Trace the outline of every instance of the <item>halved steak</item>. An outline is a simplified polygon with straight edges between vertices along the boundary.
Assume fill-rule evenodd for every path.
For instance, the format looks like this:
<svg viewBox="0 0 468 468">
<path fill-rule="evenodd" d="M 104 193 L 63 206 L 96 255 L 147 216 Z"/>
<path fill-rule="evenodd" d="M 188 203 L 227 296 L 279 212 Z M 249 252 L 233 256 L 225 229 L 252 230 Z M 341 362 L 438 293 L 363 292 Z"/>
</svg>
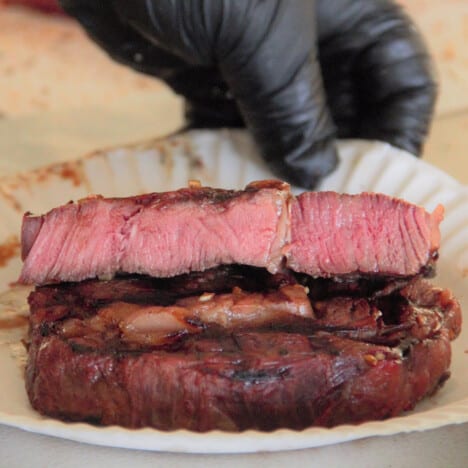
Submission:
<svg viewBox="0 0 468 468">
<path fill-rule="evenodd" d="M 23 269 L 19 281 L 38 285 L 30 296 L 30 339 L 26 377 L 27 392 L 32 406 L 43 414 L 68 420 L 138 427 L 150 426 L 166 430 L 184 428 L 198 431 L 291 428 L 300 429 L 314 425 L 327 426 L 391 417 L 411 408 L 423 397 L 432 393 L 448 378 L 451 355 L 450 342 L 461 332 L 461 308 L 448 290 L 436 288 L 421 277 L 430 275 L 438 256 L 442 206 L 431 213 L 407 202 L 379 194 L 344 195 L 331 192 L 304 193 L 295 198 L 286 183 L 262 180 L 237 191 L 197 187 L 125 198 L 90 197 L 55 209 L 42 216 L 25 215 L 22 230 Z"/>
<path fill-rule="evenodd" d="M 342 195 L 331 192 L 305 193 L 296 198 L 291 195 L 288 184 L 272 181 L 250 183 L 243 192 L 206 188 L 192 188 L 120 199 L 89 198 L 57 208 L 42 216 L 25 215 L 22 230 L 22 254 L 24 263 L 19 282 L 41 284 L 65 281 L 78 281 L 94 277 L 110 278 L 119 273 L 137 273 L 160 277 L 170 277 L 193 271 L 202 271 L 222 264 L 241 264 L 265 268 L 273 274 L 285 267 L 316 277 L 364 275 L 413 276 L 430 269 L 437 254 L 440 239 L 438 227 L 444 210 L 440 207 L 431 215 L 422 208 L 388 196 L 365 193 L 358 195 Z"/>
<path fill-rule="evenodd" d="M 407 276 L 416 275 L 431 262 L 432 256 L 436 254 L 440 241 L 439 224 L 443 216 L 443 208 L 439 206 L 432 215 L 420 207 L 380 194 L 362 194 L 357 196 L 327 192 L 314 192 L 300 194 L 295 202 L 291 204 L 291 241 L 286 255 L 288 267 L 296 271 L 306 273 L 313 276 L 337 276 L 355 273 L 370 275 Z"/>
<path fill-rule="evenodd" d="M 300 429 L 313 425 L 328 426 L 391 417 L 411 408 L 423 397 L 434 392 L 447 377 L 450 360 L 450 342 L 460 331 L 460 308 L 449 292 L 432 286 L 424 280 L 414 280 L 402 289 L 389 284 L 366 298 L 346 294 L 346 289 L 327 299 L 309 298 L 309 309 L 302 315 L 291 304 L 303 305 L 306 289 L 283 277 L 258 279 L 254 289 L 263 290 L 276 283 L 265 292 L 238 290 L 249 275 L 256 276 L 257 269 L 244 270 L 230 293 L 220 286 L 217 270 L 207 272 L 205 277 L 188 275 L 174 279 L 174 286 L 163 289 L 169 293 L 160 297 L 158 279 L 136 277 L 39 287 L 30 295 L 31 317 L 31 340 L 27 370 L 27 391 L 33 407 L 43 414 L 67 420 L 138 427 L 150 426 L 165 430 L 184 428 L 198 431 L 289 428 Z M 259 314 L 259 321 L 245 320 L 245 311 L 257 307 L 262 296 L 270 301 L 270 314 Z M 186 298 L 170 297 L 171 291 L 183 296 L 183 283 L 188 285 Z M 193 284 L 204 284 L 195 294 Z M 291 289 L 295 292 L 285 297 L 281 294 Z M 114 290 L 124 291 L 116 300 Z M 185 308 L 185 314 L 180 316 L 178 308 Z M 284 311 L 278 321 L 278 310 Z M 381 296 L 383 290 L 392 291 Z"/>
</svg>

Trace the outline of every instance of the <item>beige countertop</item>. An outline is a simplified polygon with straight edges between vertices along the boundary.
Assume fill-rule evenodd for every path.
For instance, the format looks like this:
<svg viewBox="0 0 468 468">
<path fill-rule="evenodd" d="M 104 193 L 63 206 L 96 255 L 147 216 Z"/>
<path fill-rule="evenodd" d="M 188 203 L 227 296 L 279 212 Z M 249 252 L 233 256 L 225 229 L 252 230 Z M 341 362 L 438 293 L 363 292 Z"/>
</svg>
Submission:
<svg viewBox="0 0 468 468">
<path fill-rule="evenodd" d="M 134 73 L 112 62 L 90 42 L 72 22 L 63 18 L 42 16 L 19 8 L 6 9 L 0 6 L 0 177 L 54 162 L 76 158 L 94 149 L 147 139 L 172 132 L 181 126 L 181 102 L 160 82 Z M 159 454 L 92 446 L 25 432 L 0 425 L 0 466 L 19 467 L 35 465 L 39 467 L 126 466 L 250 466 L 283 466 L 287 465 L 369 467 L 379 466 L 394 467 L 417 466 L 463 468 L 468 460 L 468 424 L 431 431 L 373 438 L 326 447 L 286 453 L 230 456 L 200 456 Z M 464 184 L 468 184 L 468 31 L 468 0 L 402 0 L 426 36 L 434 55 L 441 82 L 441 93 L 432 130 L 424 151 L 424 159 L 447 172 Z"/>
</svg>

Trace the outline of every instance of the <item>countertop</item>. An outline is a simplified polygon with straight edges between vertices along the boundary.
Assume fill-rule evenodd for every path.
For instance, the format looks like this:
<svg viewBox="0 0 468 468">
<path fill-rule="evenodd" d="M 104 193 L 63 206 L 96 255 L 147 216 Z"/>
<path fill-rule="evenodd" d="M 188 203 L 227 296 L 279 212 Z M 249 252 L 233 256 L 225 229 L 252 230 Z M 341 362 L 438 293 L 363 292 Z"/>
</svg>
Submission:
<svg viewBox="0 0 468 468">
<path fill-rule="evenodd" d="M 60 18 L 47 18 L 19 9 L 6 10 L 0 7 L 0 110 L 3 114 L 0 124 L 0 177 L 49 163 L 74 158 L 100 147 L 132 142 L 172 132 L 181 125 L 181 102 L 162 84 L 134 74 L 111 63 L 68 21 Z M 468 465 L 468 423 L 425 432 L 373 438 L 319 448 L 291 452 L 208 456 L 158 453 L 98 447 L 30 433 L 0 425 L 0 467 L 163 466 L 282 466 L 286 465 L 368 467 L 464 467 Z M 405 1 L 425 33 L 436 58 L 442 85 L 436 117 L 425 149 L 424 158 L 464 183 L 468 183 L 468 61 L 466 45 L 468 38 L 468 4 L 465 0 L 427 1 Z M 85 86 L 80 95 L 77 80 L 86 81 L 86 76 L 95 83 L 93 87 Z M 80 78 L 76 74 L 83 69 L 83 62 L 94 64 Z M 31 61 L 31 50 L 39 50 L 42 58 Z M 66 43 L 52 53 L 46 54 L 61 39 Z M 34 83 L 21 94 L 19 84 Z M 65 56 L 67 67 L 61 66 Z M 22 31 L 15 36 L 15 29 Z"/>
</svg>

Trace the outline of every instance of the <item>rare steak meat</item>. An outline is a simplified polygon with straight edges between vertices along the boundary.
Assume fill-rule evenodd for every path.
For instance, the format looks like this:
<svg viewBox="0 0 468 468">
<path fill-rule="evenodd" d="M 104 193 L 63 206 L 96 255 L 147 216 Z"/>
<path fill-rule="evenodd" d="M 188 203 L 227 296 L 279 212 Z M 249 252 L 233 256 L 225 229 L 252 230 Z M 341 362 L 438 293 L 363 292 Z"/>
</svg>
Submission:
<svg viewBox="0 0 468 468">
<path fill-rule="evenodd" d="M 450 342 L 460 331 L 460 308 L 449 292 L 418 279 L 381 297 L 382 287 L 375 287 L 372 297 L 364 298 L 341 292 L 325 300 L 308 297 L 306 287 L 285 278 L 269 278 L 269 291 L 257 281 L 254 290 L 241 289 L 249 276 L 257 276 L 255 270 L 244 270 L 230 292 L 217 282 L 215 269 L 202 282 L 198 274 L 194 284 L 204 284 L 200 290 L 190 287 L 186 297 L 182 285 L 194 282 L 190 275 L 178 278 L 172 287 L 162 286 L 158 280 L 136 277 L 39 287 L 30 297 L 31 313 L 31 340 L 27 373 L 27 390 L 33 407 L 44 414 L 67 420 L 138 427 L 150 426 L 166 430 L 184 428 L 197 431 L 216 429 L 232 431 L 248 429 L 272 430 L 282 427 L 301 429 L 312 425 L 329 426 L 391 417 L 411 408 L 423 397 L 434 392 L 447 378 L 450 361 Z"/>
<path fill-rule="evenodd" d="M 438 227 L 444 210 L 440 207 L 431 215 L 422 208 L 388 196 L 376 194 L 344 195 L 331 192 L 305 193 L 296 198 L 291 195 L 288 184 L 273 181 L 251 183 L 244 191 L 235 191 L 198 187 L 121 199 L 93 197 L 59 207 L 42 216 L 25 215 L 22 230 L 22 256 L 25 263 L 19 280 L 24 283 L 42 284 L 64 281 L 79 281 L 93 277 L 110 278 L 119 273 L 135 273 L 161 277 L 170 277 L 193 271 L 201 271 L 225 264 L 242 264 L 265 268 L 273 274 L 284 267 L 316 277 L 356 275 L 412 276 L 430 269 L 438 250 L 440 238 Z"/>
<path fill-rule="evenodd" d="M 417 274 L 430 264 L 437 252 L 440 240 L 439 224 L 442 219 L 443 209 L 439 206 L 432 215 L 426 212 L 423 208 L 380 194 L 343 195 L 332 192 L 314 192 L 300 194 L 291 205 L 291 236 L 286 255 L 288 268 L 314 276 L 336 276 L 352 274 L 399 276 L 408 276 Z"/>
<path fill-rule="evenodd" d="M 40 217 L 25 216 L 22 232 L 22 251 L 24 267 L 19 281 L 38 284 L 57 281 L 75 281 L 95 277 L 111 277 L 118 272 L 147 274 L 162 277 L 173 276 L 192 271 L 200 271 L 222 264 L 246 264 L 276 271 L 281 261 L 281 252 L 284 246 L 287 224 L 286 200 L 290 194 L 285 183 L 265 182 L 250 185 L 245 191 L 233 191 L 207 188 L 190 188 L 172 192 L 152 194 L 122 199 L 107 199 L 96 197 L 63 206 Z"/>
<path fill-rule="evenodd" d="M 311 191 L 294 197 L 286 183 L 260 180 L 239 191 L 201 187 L 195 184 L 177 191 L 118 198 L 95 196 L 61 206 L 43 215 L 25 214 L 22 229 L 22 255 L 24 263 L 19 282 L 36 285 L 29 297 L 30 329 L 26 387 L 32 407 L 42 414 L 69 421 L 84 421 L 105 425 L 116 424 L 132 428 L 148 426 L 163 430 L 188 429 L 196 431 L 257 429 L 266 431 L 282 428 L 299 429 L 388 418 L 413 408 L 419 400 L 435 392 L 449 376 L 451 341 L 461 332 L 461 307 L 449 291 L 435 287 L 425 278 L 436 272 L 443 208 L 438 206 L 432 214 L 405 201 L 372 192 L 355 195 Z"/>
</svg>

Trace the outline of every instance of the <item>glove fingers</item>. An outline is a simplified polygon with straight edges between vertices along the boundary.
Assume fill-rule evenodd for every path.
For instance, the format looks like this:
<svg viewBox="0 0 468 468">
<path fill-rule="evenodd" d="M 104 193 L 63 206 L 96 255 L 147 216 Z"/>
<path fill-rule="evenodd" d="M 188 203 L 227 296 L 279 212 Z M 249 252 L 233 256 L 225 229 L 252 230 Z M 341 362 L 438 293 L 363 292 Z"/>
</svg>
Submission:
<svg viewBox="0 0 468 468">
<path fill-rule="evenodd" d="M 189 119 L 196 122 L 214 122 L 219 115 L 229 125 L 242 123 L 237 114 L 237 107 L 260 147 L 261 152 L 279 176 L 299 185 L 310 187 L 335 167 L 337 160 L 333 143 L 334 129 L 326 104 L 316 52 L 315 3 L 296 0 L 286 2 L 277 0 L 265 1 L 236 0 L 236 2 L 215 0 L 182 2 L 171 0 L 145 1 L 114 0 L 116 11 L 143 36 L 194 66 L 200 77 L 203 69 L 211 69 L 217 65 L 221 73 L 221 82 L 208 81 L 209 85 L 194 80 L 188 81 L 185 71 L 169 82 L 175 90 L 184 94 L 189 100 L 186 112 Z M 212 91 L 226 94 L 228 88 L 236 102 L 236 107 L 222 99 L 213 98 Z"/>
<path fill-rule="evenodd" d="M 411 21 L 394 2 L 387 0 L 370 1 L 363 0 L 318 0 L 320 56 L 331 111 L 338 128 L 338 136 L 383 140 L 418 155 L 427 134 L 433 113 L 437 88 L 430 58 L 426 47 Z M 342 9 L 336 9 L 339 2 Z"/>
<path fill-rule="evenodd" d="M 435 103 L 437 91 L 429 57 L 415 32 L 408 28 L 408 30 L 394 30 L 385 35 L 364 54 L 357 74 L 360 85 L 364 114 L 359 132 L 362 137 L 385 140 L 414 154 L 419 155 L 430 125 Z M 363 89 L 372 90 L 365 93 Z"/>
<path fill-rule="evenodd" d="M 185 1 L 173 0 L 111 0 L 115 10 L 121 19 L 130 25 L 150 42 L 173 55 L 194 66 L 213 66 L 214 58 L 212 45 L 214 21 L 221 2 L 217 0 L 205 2 L 201 0 Z"/>
<path fill-rule="evenodd" d="M 137 31 L 122 20 L 115 10 L 111 1 L 60 0 L 61 7 L 70 15 L 78 20 L 89 36 L 107 52 L 113 59 L 138 71 L 164 79 L 175 71 L 186 69 L 187 65 L 183 60 L 164 50 L 153 45 Z"/>
<path fill-rule="evenodd" d="M 181 2 L 173 0 L 143 1 L 108 0 L 94 9 L 92 1 L 68 0 L 66 9 L 79 18 L 92 37 L 116 59 L 144 72 L 164 78 L 177 92 L 183 93 L 189 100 L 187 115 L 194 121 L 209 121 L 226 111 L 225 121 L 241 123 L 237 113 L 237 106 L 243 119 L 253 134 L 265 158 L 277 175 L 295 184 L 311 188 L 337 165 L 337 157 L 333 142 L 335 130 L 326 104 L 316 47 L 315 2 L 269 0 L 239 0 L 233 1 L 205 0 Z M 72 3 L 89 5 L 73 11 Z M 229 104 L 228 89 L 237 104 Z M 166 66 L 161 67 L 161 60 L 166 60 Z M 210 74 L 216 67 L 220 73 Z M 205 81 L 202 77 L 212 76 Z"/>
<path fill-rule="evenodd" d="M 91 0 L 60 0 L 65 11 L 79 21 L 92 39 L 96 42 L 115 60 L 141 72 L 163 79 L 175 92 L 184 96 L 187 100 L 185 113 L 188 125 L 193 128 L 230 126 L 237 127 L 245 125 L 235 102 L 229 94 L 227 86 L 215 66 L 194 66 L 167 50 L 158 46 L 154 41 L 161 29 L 158 22 L 152 22 L 153 12 L 148 10 L 152 6 L 151 2 L 123 2 L 113 1 L 95 2 Z M 154 33 L 150 40 L 146 37 L 152 27 Z M 172 24 L 174 31 L 181 31 L 177 26 Z M 166 13 L 173 11 L 166 5 Z M 165 15 L 159 15 L 160 20 L 165 20 Z M 178 44 L 179 39 L 173 43 Z"/>
<path fill-rule="evenodd" d="M 335 131 L 327 106 L 320 70 L 316 55 L 315 14 L 314 2 L 307 3 L 295 1 L 285 2 L 251 2 L 256 5 L 246 12 L 246 16 L 260 16 L 265 18 L 266 28 L 259 28 L 257 23 L 249 23 L 246 17 L 233 18 L 228 21 L 231 26 L 242 25 L 242 34 L 233 37 L 231 32 L 221 30 L 219 40 L 222 46 L 219 59 L 221 72 L 238 103 L 240 111 L 248 127 L 253 134 L 266 160 L 277 174 L 295 184 L 311 188 L 325 175 L 332 171 L 337 163 L 336 149 L 333 142 Z"/>
</svg>

